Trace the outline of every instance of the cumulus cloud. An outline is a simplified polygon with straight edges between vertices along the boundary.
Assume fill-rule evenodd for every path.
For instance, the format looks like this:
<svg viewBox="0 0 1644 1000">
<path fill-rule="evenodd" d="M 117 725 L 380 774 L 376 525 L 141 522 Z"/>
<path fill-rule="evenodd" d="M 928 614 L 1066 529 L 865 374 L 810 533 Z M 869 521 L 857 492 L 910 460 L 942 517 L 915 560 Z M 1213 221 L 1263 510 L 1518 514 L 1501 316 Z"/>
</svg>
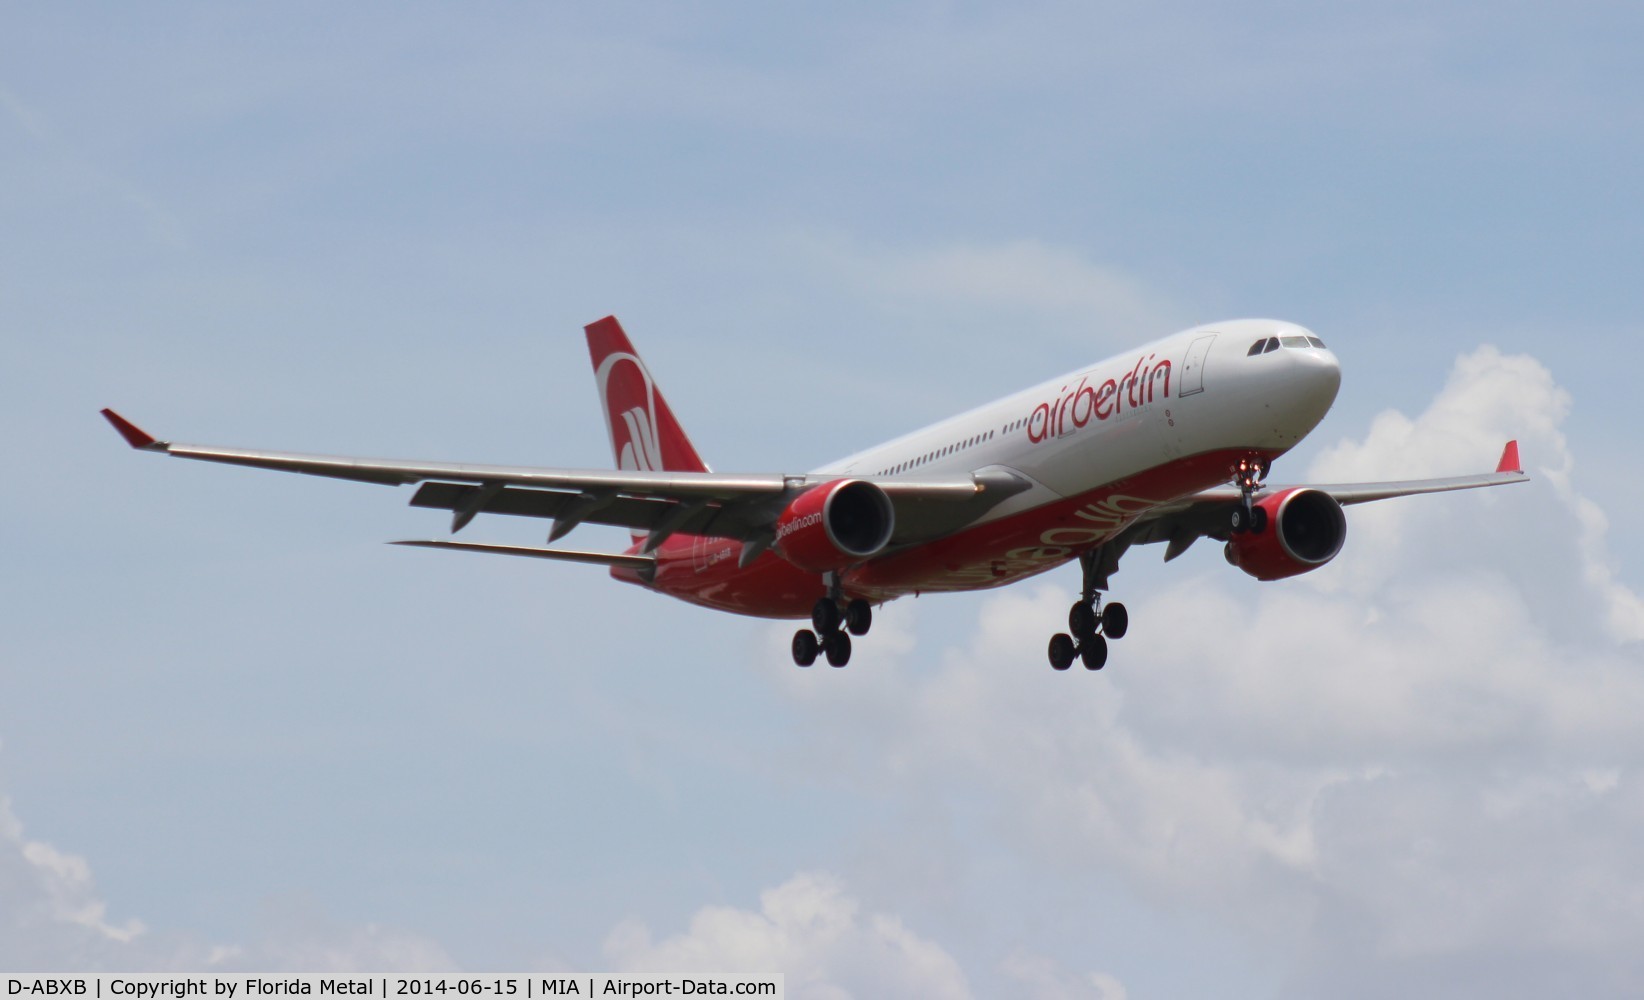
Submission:
<svg viewBox="0 0 1644 1000">
<path fill-rule="evenodd" d="M 379 926 L 342 926 L 309 909 L 288 908 L 258 940 L 238 945 L 211 944 L 184 933 L 152 930 L 136 919 L 112 920 L 86 860 L 42 841 L 29 839 L 8 800 L 0 796 L 0 968 L 45 972 L 128 971 L 233 971 L 350 972 L 392 970 L 430 972 L 453 969 L 455 965 L 437 944 L 418 935 Z"/>
<path fill-rule="evenodd" d="M 85 860 L 40 841 L 26 839 L 23 826 L 13 812 L 9 800 L 0 796 L 0 928 L 0 965 L 9 968 L 85 967 L 77 963 L 98 963 L 141 936 L 145 928 L 136 921 L 110 923 L 106 904 L 96 895 L 89 867 Z M 43 963 L 49 955 L 58 957 L 50 966 Z"/>
<path fill-rule="evenodd" d="M 1415 557 L 1462 530 L 1475 565 L 1481 557 L 1492 569 L 1531 568 L 1572 587 L 1562 593 L 1581 598 L 1583 606 L 1561 608 L 1583 626 L 1596 626 L 1618 642 L 1644 640 L 1644 599 L 1623 583 L 1607 544 L 1608 520 L 1601 508 L 1575 490 L 1575 457 L 1561 428 L 1571 406 L 1570 394 L 1557 385 L 1547 367 L 1525 355 L 1510 356 L 1486 345 L 1458 359 L 1443 391 L 1427 410 L 1413 419 L 1393 410 L 1377 416 L 1363 440 L 1343 440 L 1320 455 L 1309 475 L 1316 481 L 1375 479 L 1443 475 L 1479 467 L 1510 438 L 1519 439 L 1524 462 L 1540 486 L 1529 497 L 1496 493 L 1480 501 L 1487 511 L 1506 504 L 1515 516 L 1511 526 L 1498 519 L 1461 519 L 1442 516 L 1445 511 L 1413 502 L 1381 504 L 1354 509 L 1354 528 L 1374 531 L 1376 546 L 1363 545 L 1321 579 L 1354 587 L 1360 594 L 1383 586 Z M 1586 606 L 1598 607 L 1596 620 Z"/>
<path fill-rule="evenodd" d="M 314 904 L 297 897 L 264 902 L 259 915 L 260 931 L 245 943 L 209 943 L 192 934 L 151 930 L 137 920 L 112 921 L 86 860 L 26 836 L 8 801 L 0 797 L 0 968 L 46 972 L 129 971 L 364 973 L 370 972 L 441 973 L 458 969 L 440 943 L 410 931 L 373 924 L 351 925 L 332 920 Z M 756 911 L 711 905 L 695 913 L 684 932 L 657 940 L 639 920 L 623 921 L 607 937 L 604 954 L 616 971 L 651 974 L 786 974 L 788 997 L 833 999 L 890 995 L 966 998 L 973 994 L 957 961 L 940 946 L 914 932 L 898 916 L 865 910 L 836 877 L 815 872 L 800 874 L 762 893 Z M 1040 989 L 1035 996 L 1122 997 L 1121 993 L 1055 993 Z M 555 968 L 592 968 L 601 963 L 554 961 Z"/>
<path fill-rule="evenodd" d="M 1635 836 L 1644 818 L 1644 672 L 1634 640 L 1637 599 L 1606 551 L 1603 513 L 1576 489 L 1575 452 L 1560 430 L 1569 400 L 1540 363 L 1485 347 L 1459 358 L 1447 386 L 1422 414 L 1383 413 L 1364 436 L 1327 450 L 1308 478 L 1335 481 L 1455 474 L 1491 467 L 1505 439 L 1519 437 L 1534 484 L 1351 508 L 1349 543 L 1337 564 L 1295 580 L 1261 585 L 1197 550 L 1163 592 L 1127 593 L 1133 624 L 1103 675 L 1055 674 L 1041 661 L 1045 638 L 1061 628 L 1072 588 L 1019 588 L 986 599 L 975 633 L 917 669 L 893 662 L 876 689 L 895 693 L 906 710 L 887 726 L 863 691 L 805 695 L 863 723 L 827 752 L 884 780 L 986 799 L 1006 842 L 1023 861 L 1069 877 L 1118 878 L 1163 909 L 1190 907 L 1240 929 L 1258 950 L 1291 950 L 1288 985 L 1297 995 L 1493 995 L 1542 980 L 1585 995 L 1614 995 L 1644 970 L 1632 944 L 1644 936 L 1644 852 Z"/>
<path fill-rule="evenodd" d="M 914 934 L 896 915 L 865 913 L 834 876 L 805 872 L 762 894 L 757 912 L 721 906 L 705 907 L 692 917 L 686 932 L 656 941 L 645 924 L 630 920 L 612 931 L 604 951 L 617 971 L 652 974 L 722 974 L 732 970 L 747 975 L 785 973 L 787 996 L 821 1000 L 877 996 L 970 997 L 970 990 L 957 962 L 939 946 Z"/>
</svg>

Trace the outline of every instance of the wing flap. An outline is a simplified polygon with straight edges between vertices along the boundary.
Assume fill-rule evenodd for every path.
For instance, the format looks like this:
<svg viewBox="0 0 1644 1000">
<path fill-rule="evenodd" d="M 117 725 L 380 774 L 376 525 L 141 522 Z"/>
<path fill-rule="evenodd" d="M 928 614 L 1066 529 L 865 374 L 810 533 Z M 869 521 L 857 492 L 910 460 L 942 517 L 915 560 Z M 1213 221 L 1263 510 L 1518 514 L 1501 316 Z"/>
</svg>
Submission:
<svg viewBox="0 0 1644 1000">
<path fill-rule="evenodd" d="M 584 494 L 508 486 L 486 497 L 487 487 L 447 482 L 428 482 L 421 486 L 410 501 L 411 506 L 443 510 L 466 511 L 471 503 L 479 499 L 478 512 L 558 520 L 572 512 Z M 617 495 L 593 512 L 577 517 L 578 522 L 616 526 L 645 531 L 653 530 L 669 518 L 680 516 L 682 503 L 659 497 L 633 497 Z M 670 532 L 740 538 L 748 534 L 752 528 L 725 507 L 703 505 L 685 515 L 682 522 L 670 526 Z"/>
</svg>

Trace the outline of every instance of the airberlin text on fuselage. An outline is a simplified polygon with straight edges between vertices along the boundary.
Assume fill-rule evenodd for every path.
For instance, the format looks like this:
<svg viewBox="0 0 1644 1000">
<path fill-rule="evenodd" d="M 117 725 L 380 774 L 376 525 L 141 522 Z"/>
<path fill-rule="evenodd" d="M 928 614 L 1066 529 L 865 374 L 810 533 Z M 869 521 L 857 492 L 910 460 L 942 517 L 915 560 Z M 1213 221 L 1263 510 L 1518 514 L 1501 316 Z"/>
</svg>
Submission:
<svg viewBox="0 0 1644 1000">
<path fill-rule="evenodd" d="M 1066 386 L 1055 400 L 1040 403 L 1031 413 L 1027 427 L 1029 440 L 1036 444 L 1086 426 L 1092 420 L 1106 420 L 1128 408 L 1135 409 L 1153 402 L 1156 396 L 1169 397 L 1172 365 L 1168 359 L 1154 363 L 1155 354 L 1138 360 L 1131 370 L 1117 379 L 1109 378 L 1097 387 L 1090 387 L 1088 375 L 1070 390 Z"/>
</svg>

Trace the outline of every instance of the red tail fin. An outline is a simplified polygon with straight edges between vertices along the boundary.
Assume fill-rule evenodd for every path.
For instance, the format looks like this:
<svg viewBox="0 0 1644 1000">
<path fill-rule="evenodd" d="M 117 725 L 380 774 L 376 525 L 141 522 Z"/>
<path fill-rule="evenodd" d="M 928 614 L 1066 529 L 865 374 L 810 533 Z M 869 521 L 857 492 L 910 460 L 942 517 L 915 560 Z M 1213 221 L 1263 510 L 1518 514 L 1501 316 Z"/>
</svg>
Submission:
<svg viewBox="0 0 1644 1000">
<path fill-rule="evenodd" d="M 606 417 L 617 468 L 634 471 L 710 471 L 698 454 L 615 317 L 606 317 L 585 327 L 590 354 Z"/>
</svg>

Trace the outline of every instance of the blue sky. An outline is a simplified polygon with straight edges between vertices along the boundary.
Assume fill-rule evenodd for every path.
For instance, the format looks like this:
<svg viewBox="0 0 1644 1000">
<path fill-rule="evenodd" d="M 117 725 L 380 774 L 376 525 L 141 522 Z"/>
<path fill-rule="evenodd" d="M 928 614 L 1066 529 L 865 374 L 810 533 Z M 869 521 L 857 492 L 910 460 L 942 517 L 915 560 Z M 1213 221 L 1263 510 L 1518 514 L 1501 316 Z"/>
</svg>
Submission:
<svg viewBox="0 0 1644 1000">
<path fill-rule="evenodd" d="M 1626 4 L 981 5 L 835 5 L 810 13 L 740 6 L 16 5 L 0 16 L 0 403 L 12 471 L 0 485 L 0 968 L 280 968 L 648 969 L 735 962 L 788 971 L 790 994 L 1080 997 L 1629 994 L 1644 926 L 1640 535 L 1634 520 L 1641 215 L 1640 12 Z M 622 318 L 705 457 L 719 470 L 801 470 L 1176 328 L 1233 316 L 1276 316 L 1309 325 L 1344 361 L 1337 408 L 1274 477 L 1379 478 L 1474 471 L 1518 435 L 1534 486 L 1352 510 L 1344 555 L 1309 577 L 1261 586 L 1202 546 L 1168 567 L 1137 551 L 1115 582 L 1135 624 L 1102 676 L 1052 675 L 1042 652 L 1077 584 L 1071 569 L 1004 592 L 890 604 L 847 671 L 795 671 L 783 627 L 701 612 L 608 581 L 598 570 L 394 549 L 380 543 L 444 530 L 404 492 L 134 456 L 95 415 L 111 404 L 165 438 L 336 453 L 602 467 L 610 462 L 579 327 L 610 312 Z M 491 520 L 467 530 L 498 541 L 539 541 L 541 525 Z M 582 528 L 575 542 L 616 547 L 622 536 Z"/>
</svg>

